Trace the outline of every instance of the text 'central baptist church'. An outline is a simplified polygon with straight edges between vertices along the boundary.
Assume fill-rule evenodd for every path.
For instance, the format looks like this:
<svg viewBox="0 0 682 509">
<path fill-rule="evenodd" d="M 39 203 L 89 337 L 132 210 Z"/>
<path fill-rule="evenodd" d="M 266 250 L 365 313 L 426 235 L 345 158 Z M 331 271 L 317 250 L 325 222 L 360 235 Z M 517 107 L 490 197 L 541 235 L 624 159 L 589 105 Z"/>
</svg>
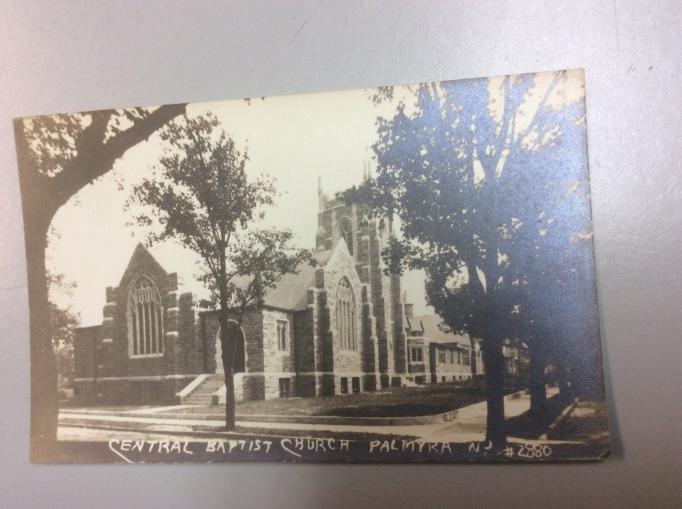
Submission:
<svg viewBox="0 0 682 509">
<path fill-rule="evenodd" d="M 420 336 L 415 347 L 408 345 L 413 321 L 403 313 L 411 308 L 402 302 L 400 277 L 385 274 L 381 253 L 392 231 L 390 222 L 371 217 L 367 205 L 346 203 L 339 199 L 329 199 L 319 190 L 318 230 L 316 237 L 316 268 L 303 263 L 298 274 L 285 276 L 275 289 L 268 290 L 262 305 L 248 309 L 243 319 L 235 363 L 235 390 L 237 399 L 257 399 L 294 396 L 321 396 L 374 390 L 404 384 L 408 379 L 426 383 L 436 380 L 425 365 L 431 353 Z M 76 370 L 74 384 L 77 400 L 116 403 L 160 403 L 177 401 L 204 404 L 224 397 L 224 391 L 217 311 L 195 311 L 193 295 L 179 292 L 177 274 L 167 272 L 141 244 L 137 246 L 117 288 L 107 288 L 102 325 L 76 329 L 74 346 Z M 469 378 L 477 351 L 470 352 L 469 338 L 451 335 L 451 341 L 441 345 L 451 359 L 460 359 L 461 369 L 447 370 L 453 379 Z"/>
</svg>

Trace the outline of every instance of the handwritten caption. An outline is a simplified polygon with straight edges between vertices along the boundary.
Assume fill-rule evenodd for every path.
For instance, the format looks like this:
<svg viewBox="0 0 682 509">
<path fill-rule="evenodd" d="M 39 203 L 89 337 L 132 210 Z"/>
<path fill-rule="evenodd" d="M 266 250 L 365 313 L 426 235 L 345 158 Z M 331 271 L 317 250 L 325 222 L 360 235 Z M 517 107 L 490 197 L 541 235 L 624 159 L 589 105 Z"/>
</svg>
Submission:
<svg viewBox="0 0 682 509">
<path fill-rule="evenodd" d="M 524 460 L 549 458 L 553 452 L 551 446 L 544 444 L 510 444 L 501 448 L 493 448 L 492 444 L 483 442 L 460 443 L 394 439 L 361 442 L 334 438 L 286 437 L 269 439 L 229 439 L 198 441 L 175 440 L 121 439 L 110 439 L 107 446 L 118 458 L 128 463 L 135 463 L 146 460 L 163 459 L 173 461 L 219 461 L 231 456 L 237 456 L 242 459 L 312 459 L 316 456 L 330 457 L 338 454 L 340 460 L 349 455 L 369 459 L 382 456 L 409 458 L 417 458 L 423 455 L 429 458 L 467 456 L 499 456 L 510 459 L 515 458 Z"/>
</svg>

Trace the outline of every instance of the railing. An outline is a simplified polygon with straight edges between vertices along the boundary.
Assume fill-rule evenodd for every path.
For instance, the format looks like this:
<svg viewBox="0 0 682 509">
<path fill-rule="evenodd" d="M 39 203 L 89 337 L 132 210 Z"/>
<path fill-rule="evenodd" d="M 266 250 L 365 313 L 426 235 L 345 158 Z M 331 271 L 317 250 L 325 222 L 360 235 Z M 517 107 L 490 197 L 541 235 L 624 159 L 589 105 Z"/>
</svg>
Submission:
<svg viewBox="0 0 682 509">
<path fill-rule="evenodd" d="M 188 397 L 208 378 L 209 374 L 200 374 L 186 386 L 180 391 L 175 394 L 176 399 L 181 403 Z"/>
</svg>

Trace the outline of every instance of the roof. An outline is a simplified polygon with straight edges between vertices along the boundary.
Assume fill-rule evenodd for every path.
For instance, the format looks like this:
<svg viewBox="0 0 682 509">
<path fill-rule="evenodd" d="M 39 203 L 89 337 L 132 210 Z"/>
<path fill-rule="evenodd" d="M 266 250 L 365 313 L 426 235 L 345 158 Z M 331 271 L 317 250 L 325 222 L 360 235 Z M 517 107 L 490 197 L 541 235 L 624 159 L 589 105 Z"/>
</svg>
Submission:
<svg viewBox="0 0 682 509">
<path fill-rule="evenodd" d="M 306 309 L 307 303 L 307 290 L 314 285 L 314 274 L 315 268 L 305 263 L 300 269 L 298 274 L 289 274 L 284 276 L 277 285 L 277 286 L 266 291 L 263 304 L 267 306 L 294 311 L 298 311 Z"/>
<path fill-rule="evenodd" d="M 278 282 L 277 286 L 266 291 L 264 298 L 264 305 L 270 307 L 292 311 L 298 311 L 305 310 L 307 306 L 307 290 L 311 287 L 315 286 L 315 272 L 316 268 L 307 263 L 301 263 L 298 274 L 287 274 Z M 331 255 L 331 250 L 326 250 L 317 252 L 313 255 L 319 266 L 323 266 L 328 262 Z"/>
<path fill-rule="evenodd" d="M 470 347 L 471 343 L 468 334 L 456 334 L 449 332 L 444 332 L 440 327 L 443 323 L 442 319 L 437 314 L 432 314 L 428 315 L 414 316 L 409 319 L 413 323 L 413 327 L 420 322 L 424 330 L 424 338 L 435 343 L 456 343 L 460 345 Z"/>
<path fill-rule="evenodd" d="M 122 284 L 124 279 L 129 272 L 131 267 L 136 259 L 141 258 L 146 258 L 148 263 L 150 263 L 158 267 L 162 272 L 167 274 L 167 272 L 163 266 L 159 263 L 149 249 L 146 248 L 142 243 L 138 242 L 119 281 L 118 286 Z"/>
</svg>

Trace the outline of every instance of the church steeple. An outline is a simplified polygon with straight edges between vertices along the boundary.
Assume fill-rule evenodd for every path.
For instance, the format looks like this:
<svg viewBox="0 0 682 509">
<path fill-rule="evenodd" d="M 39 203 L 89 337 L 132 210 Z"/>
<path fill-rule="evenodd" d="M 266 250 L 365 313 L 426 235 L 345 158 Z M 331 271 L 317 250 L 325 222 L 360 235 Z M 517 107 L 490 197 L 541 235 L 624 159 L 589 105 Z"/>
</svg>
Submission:
<svg viewBox="0 0 682 509">
<path fill-rule="evenodd" d="M 317 189 L 318 195 L 318 212 L 321 212 L 326 208 L 327 204 L 327 198 L 323 191 L 322 185 L 321 176 L 318 176 L 318 186 L 317 184 L 318 190 Z"/>
</svg>

